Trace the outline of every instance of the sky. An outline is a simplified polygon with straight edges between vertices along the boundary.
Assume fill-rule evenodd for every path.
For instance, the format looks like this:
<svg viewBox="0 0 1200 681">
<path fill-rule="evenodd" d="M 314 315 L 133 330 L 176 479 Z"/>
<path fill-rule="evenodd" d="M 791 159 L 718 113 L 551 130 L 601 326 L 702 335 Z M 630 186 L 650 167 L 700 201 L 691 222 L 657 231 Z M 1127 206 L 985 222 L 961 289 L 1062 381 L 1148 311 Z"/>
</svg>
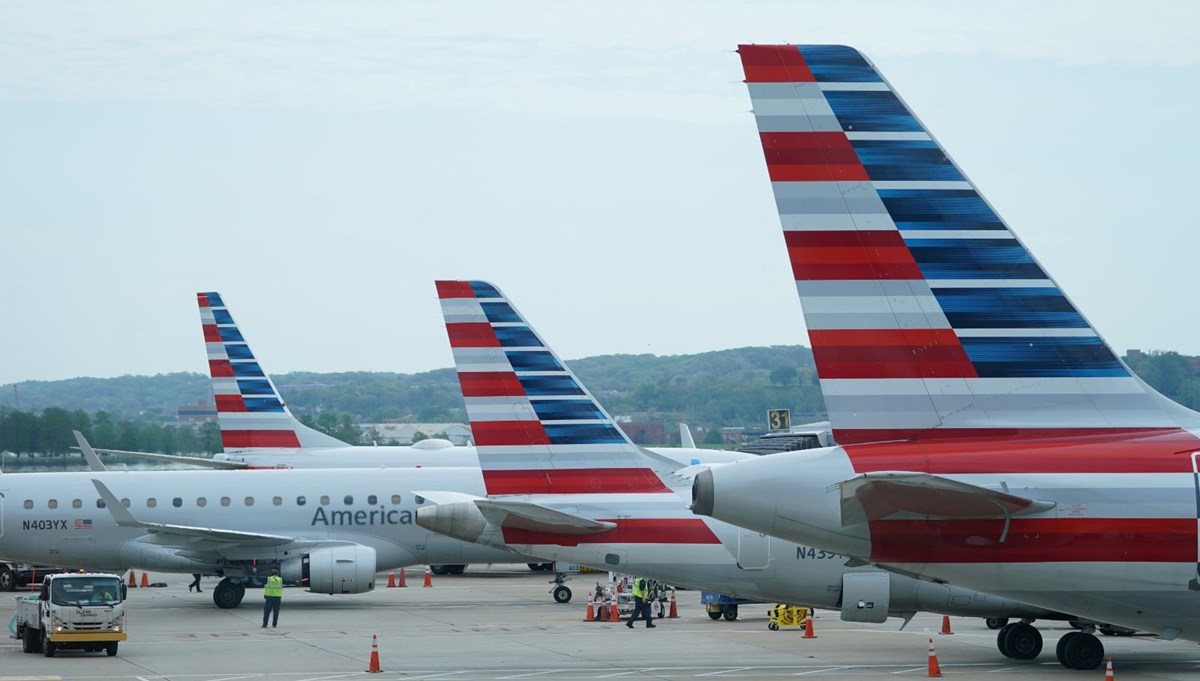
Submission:
<svg viewBox="0 0 1200 681">
<path fill-rule="evenodd" d="M 105 2 L 0 1 L 0 292 L 0 382 L 207 370 L 194 293 L 219 290 L 267 371 L 418 371 L 452 365 L 433 284 L 434 279 L 486 279 L 498 285 L 565 359 L 617 353 L 681 354 L 755 345 L 808 344 L 735 48 L 738 43 L 843 43 L 866 53 L 1113 348 L 1200 353 L 1200 320 L 1193 307 L 1200 232 L 1193 223 L 1200 141 L 1200 4 L 1189 2 L 688 1 L 496 2 L 112 0 Z"/>
</svg>

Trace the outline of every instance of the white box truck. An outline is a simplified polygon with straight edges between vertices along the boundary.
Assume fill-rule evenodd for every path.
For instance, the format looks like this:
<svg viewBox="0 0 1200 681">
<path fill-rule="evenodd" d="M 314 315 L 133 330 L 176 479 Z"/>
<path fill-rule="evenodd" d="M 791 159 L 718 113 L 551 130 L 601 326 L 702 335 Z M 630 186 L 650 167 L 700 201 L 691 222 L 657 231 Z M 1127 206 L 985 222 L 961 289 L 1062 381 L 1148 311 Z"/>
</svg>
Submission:
<svg viewBox="0 0 1200 681">
<path fill-rule="evenodd" d="M 64 573 L 44 577 L 39 594 L 17 598 L 17 618 L 15 635 L 22 640 L 24 653 L 42 652 L 46 657 L 53 657 L 59 649 L 70 649 L 97 652 L 103 650 L 110 656 L 116 656 L 119 642 L 127 639 L 126 628 L 125 585 L 119 576 L 111 574 L 87 573 Z"/>
</svg>

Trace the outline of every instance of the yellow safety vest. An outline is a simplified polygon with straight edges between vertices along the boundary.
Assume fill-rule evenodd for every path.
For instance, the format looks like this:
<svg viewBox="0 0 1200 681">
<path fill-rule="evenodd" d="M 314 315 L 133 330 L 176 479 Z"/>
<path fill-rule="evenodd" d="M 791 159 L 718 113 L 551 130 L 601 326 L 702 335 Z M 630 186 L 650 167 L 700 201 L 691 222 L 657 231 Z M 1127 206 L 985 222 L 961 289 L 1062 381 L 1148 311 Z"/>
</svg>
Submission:
<svg viewBox="0 0 1200 681">
<path fill-rule="evenodd" d="M 283 585 L 282 578 L 277 575 L 272 575 L 267 578 L 267 581 L 263 591 L 264 597 L 281 597 L 283 594 Z"/>
<path fill-rule="evenodd" d="M 646 600 L 647 591 L 645 587 L 645 578 L 635 578 L 633 583 L 632 592 L 634 596 L 643 600 Z"/>
</svg>

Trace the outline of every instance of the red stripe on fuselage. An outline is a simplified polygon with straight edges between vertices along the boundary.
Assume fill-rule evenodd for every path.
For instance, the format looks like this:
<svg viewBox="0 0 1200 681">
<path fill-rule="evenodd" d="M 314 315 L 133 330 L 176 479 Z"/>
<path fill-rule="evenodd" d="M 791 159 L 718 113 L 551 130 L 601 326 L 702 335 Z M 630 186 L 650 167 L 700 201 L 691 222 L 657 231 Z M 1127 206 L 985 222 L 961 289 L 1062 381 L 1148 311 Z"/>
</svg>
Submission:
<svg viewBox="0 0 1200 681">
<path fill-rule="evenodd" d="M 293 430 L 222 430 L 221 434 L 223 447 L 230 448 L 266 447 L 277 448 L 296 448 L 300 447 L 297 435 Z"/>
<path fill-rule="evenodd" d="M 952 329 L 870 329 L 866 330 L 809 330 L 817 373 L 824 379 L 944 378 L 977 378 L 978 374 Z"/>
<path fill-rule="evenodd" d="M 509 372 L 465 372 L 459 371 L 459 378 L 463 397 L 525 396 L 525 391 L 515 373 Z"/>
<path fill-rule="evenodd" d="M 456 348 L 491 347 L 500 347 L 500 343 L 495 334 L 490 324 L 486 322 L 461 322 L 459 323 L 446 323 L 446 328 L 451 347 Z"/>
<path fill-rule="evenodd" d="M 1012 519 L 1004 544 L 999 542 L 1005 520 L 999 518 L 984 520 L 876 520 L 869 524 L 872 546 L 871 561 L 887 563 L 997 563 L 1080 562 L 1197 562 L 1197 522 L 1195 518 L 1048 518 Z"/>
<path fill-rule="evenodd" d="M 669 493 L 670 491 L 652 470 L 644 468 L 586 468 L 576 469 L 482 470 L 485 486 L 488 495 L 531 494 L 592 494 L 615 493 Z"/>
<path fill-rule="evenodd" d="M 815 79 L 797 46 L 783 45 L 739 45 L 738 50 L 746 77 L 744 82 L 813 82 Z"/>
<path fill-rule="evenodd" d="M 859 473 L 889 470 L 898 470 L 946 474 L 1043 473 L 1185 473 L 1192 471 L 1191 452 L 1200 450 L 1200 439 L 1181 429 L 1109 430 L 1085 429 L 1064 429 L 1036 432 L 989 429 L 966 431 L 925 431 L 934 437 L 912 441 L 842 445 L 855 471 Z M 845 442 L 842 431 L 835 431 L 835 437 L 840 444 Z M 949 434 L 962 439 L 938 439 Z"/>
<path fill-rule="evenodd" d="M 894 230 L 846 231 L 785 231 L 784 236 L 795 279 L 799 281 L 818 280 L 918 280 L 924 276 L 898 231 Z"/>
<path fill-rule="evenodd" d="M 465 281 L 436 281 L 435 285 L 438 291 L 439 299 L 460 298 L 474 298 L 476 297 L 470 283 Z"/>
<path fill-rule="evenodd" d="M 540 532 L 515 528 L 503 528 L 505 543 L 574 546 L 582 544 L 664 544 L 668 545 L 689 544 L 720 544 L 719 540 L 701 519 L 601 519 L 618 524 L 612 530 L 586 535 Z"/>
<path fill-rule="evenodd" d="M 771 182 L 800 181 L 866 181 L 870 179 L 846 135 L 839 132 L 764 132 L 759 134 Z"/>
</svg>

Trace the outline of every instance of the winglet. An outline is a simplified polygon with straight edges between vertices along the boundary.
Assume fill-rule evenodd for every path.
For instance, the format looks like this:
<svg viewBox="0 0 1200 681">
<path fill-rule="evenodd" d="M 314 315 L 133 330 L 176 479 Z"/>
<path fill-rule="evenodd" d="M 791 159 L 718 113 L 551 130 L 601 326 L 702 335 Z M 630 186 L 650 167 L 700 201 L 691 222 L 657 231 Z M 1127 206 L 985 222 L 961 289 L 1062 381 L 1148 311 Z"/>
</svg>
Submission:
<svg viewBox="0 0 1200 681">
<path fill-rule="evenodd" d="M 696 445 L 687 423 L 679 423 L 680 443 L 681 448 L 695 449 Z"/>
<path fill-rule="evenodd" d="M 76 430 L 73 432 L 82 453 L 91 471 L 106 471 L 106 468 L 95 451 L 90 445 L 80 431 Z"/>
<path fill-rule="evenodd" d="M 93 477 L 92 481 L 105 505 L 114 519 L 115 523 L 119 526 L 143 527 L 144 525 L 134 517 L 130 511 L 121 503 L 103 483 Z"/>
</svg>

